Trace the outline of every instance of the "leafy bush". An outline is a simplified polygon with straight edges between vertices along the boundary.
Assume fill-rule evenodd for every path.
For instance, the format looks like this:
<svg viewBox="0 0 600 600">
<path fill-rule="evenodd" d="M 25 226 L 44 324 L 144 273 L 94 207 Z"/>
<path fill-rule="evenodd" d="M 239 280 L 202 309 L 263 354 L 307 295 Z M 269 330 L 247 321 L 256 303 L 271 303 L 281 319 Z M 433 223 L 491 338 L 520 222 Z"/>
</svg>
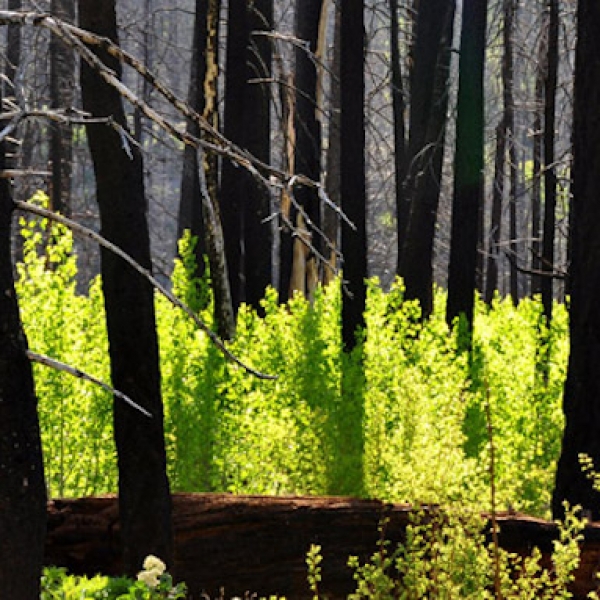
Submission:
<svg viewBox="0 0 600 600">
<path fill-rule="evenodd" d="M 387 293 L 374 280 L 369 283 L 366 329 L 353 356 L 343 353 L 340 334 L 341 292 L 337 283 L 317 292 L 312 305 L 299 296 L 281 306 L 273 289 L 263 299 L 264 318 L 246 306 L 239 311 L 237 336 L 228 348 L 257 369 L 278 375 L 275 381 L 258 380 L 226 361 L 188 317 L 160 296 L 156 299 L 170 479 L 174 491 L 225 491 L 251 493 L 352 494 L 413 503 L 461 503 L 483 509 L 489 505 L 488 438 L 484 407 L 487 401 L 492 411 L 499 505 L 546 516 L 563 423 L 561 400 L 568 346 L 566 310 L 557 304 L 551 331 L 543 330 L 539 300 L 523 300 L 516 309 L 509 301 L 497 299 L 491 308 L 477 304 L 472 357 L 458 351 L 456 336 L 444 324 L 444 292 L 436 290 L 436 313 L 421 325 L 416 305 L 404 300 L 399 281 Z M 47 223 L 22 221 L 26 247 L 17 285 L 26 330 L 32 350 L 72 364 L 107 382 L 110 376 L 100 280 L 95 280 L 84 295 L 76 287 L 76 264 L 70 232 Z M 112 434 L 111 399 L 102 389 L 36 365 L 35 370 L 49 492 L 55 496 L 78 496 L 116 491 L 116 465 Z M 213 319 L 208 282 L 191 279 L 192 240 L 184 238 L 172 278 L 173 290 L 195 308 L 209 325 Z"/>
<path fill-rule="evenodd" d="M 112 578 L 100 575 L 92 577 L 69 575 L 64 568 L 51 567 L 44 569 L 41 582 L 41 595 L 40 600 L 178 600 L 186 597 L 186 584 L 174 584 L 171 575 L 167 572 L 164 563 L 154 556 L 148 556 L 145 560 L 143 568 L 138 575 L 135 581 L 125 577 Z"/>
<path fill-rule="evenodd" d="M 579 565 L 581 534 L 584 522 L 575 516 L 577 511 L 566 508 L 566 520 L 557 523 L 559 533 L 549 560 L 543 566 L 541 552 L 536 547 L 525 557 L 504 550 L 487 541 L 484 531 L 485 522 L 479 514 L 470 513 L 460 506 L 458 510 L 446 509 L 435 512 L 416 509 L 406 530 L 406 539 L 393 550 L 385 536 L 385 523 L 382 524 L 381 535 L 377 550 L 367 562 L 361 563 L 357 557 L 350 557 L 348 564 L 354 571 L 356 590 L 348 596 L 348 600 L 417 600 L 421 599 L 470 600 L 502 599 L 507 600 L 551 600 L 572 598 L 569 586 Z M 322 573 L 320 547 L 314 545 L 308 553 L 309 583 L 317 600 L 319 596 L 318 584 L 327 575 Z"/>
</svg>

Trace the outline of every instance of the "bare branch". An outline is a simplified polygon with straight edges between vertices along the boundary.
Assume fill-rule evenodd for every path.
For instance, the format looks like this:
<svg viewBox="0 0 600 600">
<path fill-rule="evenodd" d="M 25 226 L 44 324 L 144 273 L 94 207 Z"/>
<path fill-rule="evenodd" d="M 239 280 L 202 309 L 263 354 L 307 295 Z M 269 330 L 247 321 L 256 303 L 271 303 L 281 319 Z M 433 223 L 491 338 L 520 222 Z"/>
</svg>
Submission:
<svg viewBox="0 0 600 600">
<path fill-rule="evenodd" d="M 116 397 L 125 402 L 148 418 L 152 418 L 152 414 L 135 402 L 127 395 L 113 388 L 104 382 L 78 369 L 47 356 L 43 355 L 27 350 L 26 354 L 31 361 L 38 363 L 50 368 L 67 373 L 77 378 L 88 381 L 97 385 Z"/>
<path fill-rule="evenodd" d="M 231 142 L 209 123 L 206 119 L 191 108 L 188 103 L 180 99 L 165 85 L 141 62 L 108 39 L 97 35 L 62 21 L 46 13 L 9 11 L 1 10 L 0 15 L 0 24 L 25 24 L 46 28 L 72 48 L 112 87 L 125 99 L 139 110 L 146 117 L 157 124 L 163 131 L 187 145 L 220 155 L 246 169 L 261 185 L 271 186 L 278 182 L 280 188 L 292 188 L 296 185 L 303 185 L 317 190 L 320 199 L 339 215 L 351 228 L 356 229 L 340 209 L 329 198 L 322 185 L 301 174 L 291 174 L 267 164 Z M 182 129 L 161 115 L 135 94 L 117 77 L 116 73 L 102 62 L 89 46 L 101 48 L 118 60 L 131 67 L 184 116 L 197 124 L 208 139 L 199 138 Z M 327 242 L 323 232 L 315 228 L 313 223 L 307 223 L 313 231 Z M 294 233 L 300 235 L 293 224 L 286 224 Z M 128 136 L 121 129 L 119 132 L 125 143 Z M 310 248 L 317 255 L 316 248 Z M 128 150 L 126 142 L 123 147 Z M 114 127 L 115 123 L 108 123 Z"/>
<path fill-rule="evenodd" d="M 154 277 L 150 271 L 142 266 L 128 254 L 99 234 L 92 230 L 70 219 L 51 211 L 23 201 L 14 201 L 16 208 L 35 215 L 52 220 L 65 226 L 77 233 L 92 240 L 121 258 L 146 279 L 166 298 L 175 306 L 183 310 L 208 337 L 227 359 L 241 367 L 247 372 L 261 379 L 273 380 L 278 378 L 275 376 L 263 373 L 247 365 L 233 354 L 224 344 L 222 340 L 214 333 L 194 311 L 167 289 Z"/>
</svg>

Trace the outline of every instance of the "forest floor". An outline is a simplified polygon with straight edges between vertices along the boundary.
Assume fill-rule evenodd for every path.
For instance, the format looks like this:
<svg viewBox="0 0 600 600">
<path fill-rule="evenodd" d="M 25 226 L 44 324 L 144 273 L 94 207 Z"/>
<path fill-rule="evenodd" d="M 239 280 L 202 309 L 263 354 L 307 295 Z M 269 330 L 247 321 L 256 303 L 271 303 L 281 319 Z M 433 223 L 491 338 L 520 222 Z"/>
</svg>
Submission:
<svg viewBox="0 0 600 600">
<path fill-rule="evenodd" d="M 320 592 L 331 600 L 342 599 L 353 589 L 352 572 L 347 565 L 348 556 L 355 555 L 365 560 L 375 552 L 380 537 L 379 526 L 386 519 L 384 535 L 393 544 L 401 541 L 411 513 L 411 506 L 343 497 L 284 497 L 240 496 L 229 494 L 174 494 L 173 499 L 173 518 L 175 534 L 175 565 L 167 565 L 177 581 L 185 581 L 194 599 L 204 592 L 215 598 L 223 587 L 225 597 L 242 596 L 248 592 L 268 597 L 274 593 L 295 600 L 313 598 L 307 583 L 306 554 L 312 543 L 321 546 L 323 559 Z M 75 499 L 55 499 L 48 503 L 48 531 L 45 564 L 67 567 L 73 574 L 122 574 L 118 540 L 119 526 L 117 499 L 113 496 Z M 507 550 L 526 555 L 537 545 L 547 560 L 558 531 L 554 523 L 520 514 L 504 512 L 497 515 L 500 531 L 500 545 Z M 575 598 L 586 598 L 589 591 L 598 587 L 595 573 L 600 565 L 600 523 L 585 526 L 582 559 L 572 590 Z"/>
</svg>

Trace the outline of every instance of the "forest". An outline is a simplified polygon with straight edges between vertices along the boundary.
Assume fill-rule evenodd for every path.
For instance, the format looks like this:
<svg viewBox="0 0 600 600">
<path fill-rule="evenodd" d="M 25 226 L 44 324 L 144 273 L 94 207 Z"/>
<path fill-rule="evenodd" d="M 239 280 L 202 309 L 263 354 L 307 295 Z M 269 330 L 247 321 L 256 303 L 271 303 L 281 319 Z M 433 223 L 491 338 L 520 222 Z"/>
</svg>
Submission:
<svg viewBox="0 0 600 600">
<path fill-rule="evenodd" d="M 458 510 L 456 520 L 410 523 L 405 545 L 388 558 L 382 548 L 367 565 L 353 559 L 358 598 L 433 598 L 446 585 L 447 598 L 566 598 L 577 560 L 578 535 L 585 522 L 600 521 L 600 380 L 600 316 L 595 305 L 600 292 L 600 127 L 596 99 L 600 101 L 600 5 L 593 0 L 9 0 L 0 7 L 0 530 L 0 596 L 18 600 L 66 598 L 52 593 L 44 562 L 48 500 L 118 494 L 123 575 L 142 576 L 129 591 L 98 592 L 88 598 L 184 598 L 163 567 L 175 558 L 172 494 L 198 492 L 287 496 L 341 496 Z M 562 523 L 552 568 L 500 554 L 495 526 L 489 548 L 469 514 L 516 511 Z M 319 598 L 320 550 L 311 548 L 306 560 L 312 597 Z"/>
</svg>

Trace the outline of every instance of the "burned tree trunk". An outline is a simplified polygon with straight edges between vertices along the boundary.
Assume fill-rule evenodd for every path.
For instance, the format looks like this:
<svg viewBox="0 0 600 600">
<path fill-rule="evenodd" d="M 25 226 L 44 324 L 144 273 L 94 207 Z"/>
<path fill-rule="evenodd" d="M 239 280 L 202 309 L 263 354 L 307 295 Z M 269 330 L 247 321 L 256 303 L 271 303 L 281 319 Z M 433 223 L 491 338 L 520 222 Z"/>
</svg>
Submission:
<svg viewBox="0 0 600 600">
<path fill-rule="evenodd" d="M 27 341 L 22 328 L 14 285 L 11 252 L 11 223 L 13 206 L 8 179 L 4 178 L 0 180 L 0 551 L 0 595 L 13 600 L 29 600 L 39 597 L 46 522 L 46 493 L 36 399 L 31 366 L 26 355 Z M 0 171 L 5 168 L 5 150 L 3 142 L 0 146 Z"/>
<path fill-rule="evenodd" d="M 153 289 L 150 283 L 118 257 L 102 249 L 102 273 L 113 386 L 127 395 L 153 415 L 150 419 L 115 398 L 114 407 L 114 424 L 119 473 L 119 506 L 122 523 L 122 537 L 125 571 L 135 574 L 147 554 L 154 554 L 169 562 L 172 557 L 171 502 L 167 476 L 157 336 L 156 332 Z M 88 124 L 86 128 L 96 177 L 96 188 L 103 236 L 126 252 L 147 269 L 151 269 L 150 247 L 143 179 L 142 159 L 138 147 L 131 146 L 128 153 L 118 132 L 104 124 Z M 81 84 L 84 109 L 96 117 L 109 116 L 125 130 L 127 126 L 121 96 L 87 65 L 81 64 Z M 114 0 L 103 0 L 94 4 L 81 0 L 79 4 L 80 23 L 82 27 L 117 42 L 116 16 Z M 119 75 L 121 71 L 120 64 L 104 52 L 99 51 L 99 57 Z"/>
</svg>

